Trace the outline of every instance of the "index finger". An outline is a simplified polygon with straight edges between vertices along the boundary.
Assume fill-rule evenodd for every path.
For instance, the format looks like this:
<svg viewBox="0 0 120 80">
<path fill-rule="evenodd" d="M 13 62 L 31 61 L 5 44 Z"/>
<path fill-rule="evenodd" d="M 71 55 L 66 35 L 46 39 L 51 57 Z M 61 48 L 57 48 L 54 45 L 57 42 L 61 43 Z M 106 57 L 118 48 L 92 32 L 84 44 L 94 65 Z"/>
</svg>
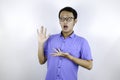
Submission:
<svg viewBox="0 0 120 80">
<path fill-rule="evenodd" d="M 42 26 L 41 25 L 40 33 L 44 33 L 43 32 L 44 27 Z"/>
</svg>

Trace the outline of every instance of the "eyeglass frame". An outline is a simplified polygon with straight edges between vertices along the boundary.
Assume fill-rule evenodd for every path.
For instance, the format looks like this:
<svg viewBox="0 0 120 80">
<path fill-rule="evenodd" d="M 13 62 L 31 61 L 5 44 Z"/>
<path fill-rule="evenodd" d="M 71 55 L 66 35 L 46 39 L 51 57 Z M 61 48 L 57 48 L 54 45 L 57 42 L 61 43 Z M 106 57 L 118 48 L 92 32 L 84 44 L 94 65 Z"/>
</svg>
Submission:
<svg viewBox="0 0 120 80">
<path fill-rule="evenodd" d="M 72 17 L 65 17 L 67 18 L 63 17 L 60 17 L 59 20 L 60 22 L 64 22 L 66 19 L 67 22 L 71 22 L 73 18 L 74 19 L 76 18 Z M 63 19 L 63 20 L 62 21 L 62 19 Z"/>
</svg>

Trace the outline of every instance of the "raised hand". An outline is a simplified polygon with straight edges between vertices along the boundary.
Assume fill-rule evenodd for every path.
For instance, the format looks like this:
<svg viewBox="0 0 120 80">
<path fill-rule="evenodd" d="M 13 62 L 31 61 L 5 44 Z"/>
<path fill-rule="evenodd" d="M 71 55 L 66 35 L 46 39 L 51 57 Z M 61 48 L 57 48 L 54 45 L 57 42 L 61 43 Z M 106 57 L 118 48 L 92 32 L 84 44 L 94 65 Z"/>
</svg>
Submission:
<svg viewBox="0 0 120 80">
<path fill-rule="evenodd" d="M 37 29 L 38 39 L 38 43 L 43 44 L 44 44 L 44 43 L 49 37 L 49 35 L 46 35 L 47 31 L 47 29 L 42 26 L 40 29 Z"/>
</svg>

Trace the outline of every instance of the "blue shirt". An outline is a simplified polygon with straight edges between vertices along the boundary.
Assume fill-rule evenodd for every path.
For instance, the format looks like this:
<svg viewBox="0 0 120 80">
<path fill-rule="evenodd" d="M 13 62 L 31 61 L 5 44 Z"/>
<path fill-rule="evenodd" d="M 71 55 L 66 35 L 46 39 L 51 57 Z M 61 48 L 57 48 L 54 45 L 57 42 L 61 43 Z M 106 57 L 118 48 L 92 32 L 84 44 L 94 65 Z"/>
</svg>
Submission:
<svg viewBox="0 0 120 80">
<path fill-rule="evenodd" d="M 53 56 L 51 54 L 55 53 L 54 50 L 54 48 L 59 48 L 62 52 L 66 52 L 75 57 L 78 58 L 85 60 L 92 60 L 90 48 L 88 42 L 87 43 L 86 39 L 83 38 L 76 35 L 77 34 L 72 33 L 69 37 L 65 38 L 61 35 L 61 32 L 60 34 L 56 34 L 49 37 L 44 46 L 44 53 L 47 58 L 47 71 L 46 80 L 77 80 L 77 76 L 78 68 L 79 65 L 66 58 L 63 57 Z"/>
</svg>

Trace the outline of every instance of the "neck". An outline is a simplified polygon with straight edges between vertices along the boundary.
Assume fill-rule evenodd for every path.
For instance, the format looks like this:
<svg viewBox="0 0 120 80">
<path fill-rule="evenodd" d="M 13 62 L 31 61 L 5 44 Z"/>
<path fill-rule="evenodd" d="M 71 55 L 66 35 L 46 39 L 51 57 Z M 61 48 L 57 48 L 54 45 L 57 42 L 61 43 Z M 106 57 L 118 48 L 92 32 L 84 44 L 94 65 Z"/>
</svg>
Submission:
<svg viewBox="0 0 120 80">
<path fill-rule="evenodd" d="M 62 32 L 63 37 L 66 38 L 72 34 L 74 32 L 72 31 L 70 32 Z"/>
</svg>

